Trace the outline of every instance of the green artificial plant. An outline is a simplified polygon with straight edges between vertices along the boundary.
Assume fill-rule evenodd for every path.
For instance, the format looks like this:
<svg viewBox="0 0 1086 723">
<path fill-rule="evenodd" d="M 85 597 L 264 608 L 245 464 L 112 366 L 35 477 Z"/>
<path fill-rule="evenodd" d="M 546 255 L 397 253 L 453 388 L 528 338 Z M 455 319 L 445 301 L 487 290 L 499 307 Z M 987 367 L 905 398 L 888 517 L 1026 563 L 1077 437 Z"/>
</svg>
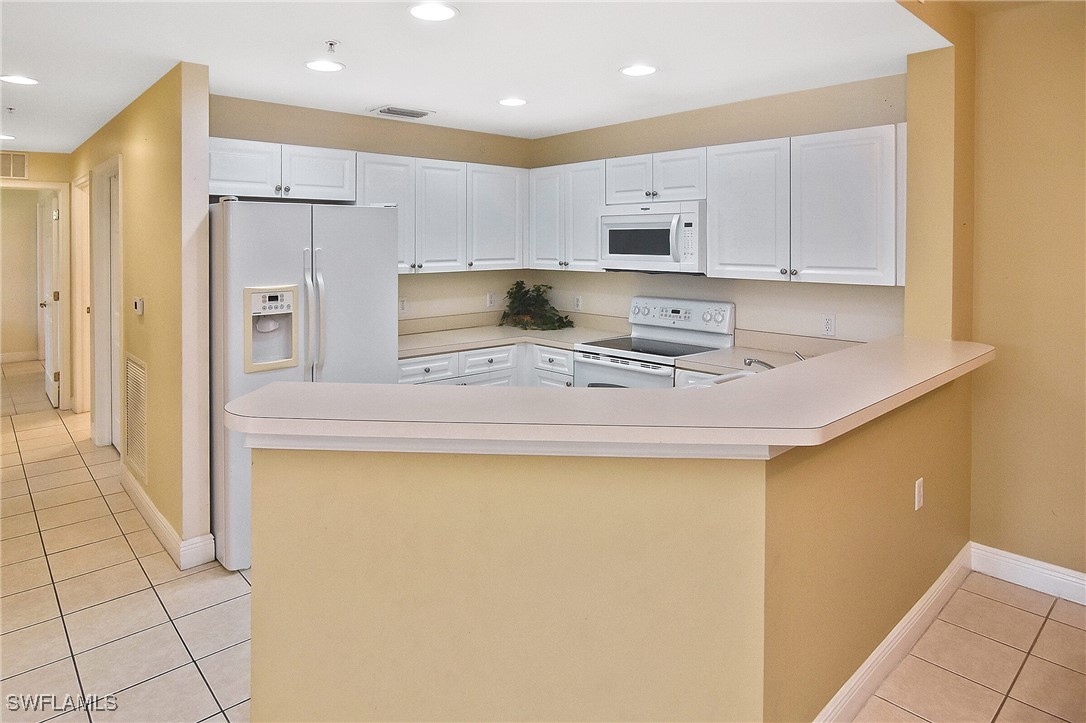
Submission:
<svg viewBox="0 0 1086 723">
<path fill-rule="evenodd" d="M 548 300 L 545 293 L 553 287 L 545 284 L 537 284 L 529 288 L 523 280 L 517 280 L 510 288 L 505 296 L 508 300 L 507 307 L 500 320 L 499 325 L 515 326 L 522 329 L 553 330 L 572 327 L 573 323 L 568 316 L 560 314 Z"/>
</svg>

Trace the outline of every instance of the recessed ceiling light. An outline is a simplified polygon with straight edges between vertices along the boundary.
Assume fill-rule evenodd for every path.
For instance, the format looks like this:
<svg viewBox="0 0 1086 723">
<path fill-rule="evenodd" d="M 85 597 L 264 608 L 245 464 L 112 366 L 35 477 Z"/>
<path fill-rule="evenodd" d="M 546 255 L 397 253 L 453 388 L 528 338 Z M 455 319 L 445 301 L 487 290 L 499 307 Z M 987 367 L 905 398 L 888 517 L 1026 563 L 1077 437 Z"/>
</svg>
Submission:
<svg viewBox="0 0 1086 723">
<path fill-rule="evenodd" d="M 15 140 L 15 137 L 11 135 L 4 134 L 0 134 L 0 140 Z"/>
<path fill-rule="evenodd" d="M 345 65 L 333 59 L 335 51 L 335 46 L 339 44 L 338 41 L 330 40 L 326 42 L 328 56 L 312 60 L 306 63 L 306 67 L 312 70 L 322 72 L 336 72 L 345 69 Z"/>
<path fill-rule="evenodd" d="M 411 15 L 418 19 L 435 22 L 448 20 L 456 16 L 459 13 L 455 7 L 439 2 L 423 2 L 411 6 L 410 11 Z"/>
<path fill-rule="evenodd" d="M 643 76 L 650 75 L 656 72 L 656 68 L 651 66 L 637 64 L 622 68 L 620 72 L 628 76 L 638 77 Z"/>
<path fill-rule="evenodd" d="M 498 101 L 500 105 L 512 107 L 525 105 L 527 102 L 526 100 L 519 98 L 512 97 L 510 98 L 506 98 Z"/>
<path fill-rule="evenodd" d="M 0 77 L 0 81 L 14 84 L 25 85 L 37 85 L 39 81 L 28 77 L 17 75 L 4 75 Z"/>
</svg>

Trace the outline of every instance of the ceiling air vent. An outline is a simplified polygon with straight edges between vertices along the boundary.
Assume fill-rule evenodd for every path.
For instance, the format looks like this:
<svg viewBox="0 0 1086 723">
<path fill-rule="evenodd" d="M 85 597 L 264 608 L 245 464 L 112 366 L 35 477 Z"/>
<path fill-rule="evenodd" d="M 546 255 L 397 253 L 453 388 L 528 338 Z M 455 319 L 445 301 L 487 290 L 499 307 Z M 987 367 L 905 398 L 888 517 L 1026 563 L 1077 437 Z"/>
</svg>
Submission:
<svg viewBox="0 0 1086 723">
<path fill-rule="evenodd" d="M 420 119 L 434 113 L 434 111 L 412 109 L 388 105 L 374 109 L 372 112 L 381 115 L 411 119 Z"/>
<path fill-rule="evenodd" d="M 21 179 L 28 179 L 28 156 L 24 153 L 0 152 L 0 178 Z"/>
</svg>

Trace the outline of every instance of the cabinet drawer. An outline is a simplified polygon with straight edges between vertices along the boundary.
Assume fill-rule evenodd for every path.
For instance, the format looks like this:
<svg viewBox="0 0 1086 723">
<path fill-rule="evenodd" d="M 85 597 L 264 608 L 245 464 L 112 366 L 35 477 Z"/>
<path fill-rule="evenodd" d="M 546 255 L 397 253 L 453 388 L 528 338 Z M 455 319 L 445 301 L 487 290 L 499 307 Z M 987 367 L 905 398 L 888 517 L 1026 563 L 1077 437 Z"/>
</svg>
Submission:
<svg viewBox="0 0 1086 723">
<path fill-rule="evenodd" d="M 535 345 L 533 349 L 532 366 L 537 369 L 551 371 L 569 375 L 573 374 L 573 351 Z"/>
<path fill-rule="evenodd" d="M 516 348 L 513 344 L 509 346 L 472 350 L 459 353 L 459 374 L 466 375 L 504 369 L 510 369 L 515 368 L 516 360 Z"/>
<path fill-rule="evenodd" d="M 458 375 L 458 355 L 454 353 L 403 359 L 398 361 L 399 371 L 398 383 L 412 384 L 451 378 Z"/>
<path fill-rule="evenodd" d="M 539 370 L 535 370 L 530 386 L 564 388 L 573 388 L 573 378 L 572 374 L 564 374 L 551 371 Z"/>
</svg>

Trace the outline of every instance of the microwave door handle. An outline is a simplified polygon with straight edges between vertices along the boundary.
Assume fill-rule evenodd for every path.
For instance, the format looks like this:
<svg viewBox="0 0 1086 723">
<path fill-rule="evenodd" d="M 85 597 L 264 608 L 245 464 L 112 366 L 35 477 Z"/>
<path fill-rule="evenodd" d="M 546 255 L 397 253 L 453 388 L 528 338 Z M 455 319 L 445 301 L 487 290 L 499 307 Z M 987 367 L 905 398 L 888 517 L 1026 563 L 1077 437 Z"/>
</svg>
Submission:
<svg viewBox="0 0 1086 723">
<path fill-rule="evenodd" d="M 675 213 L 672 218 L 670 230 L 670 236 L 672 243 L 672 247 L 675 253 L 674 258 L 675 261 L 681 261 L 681 252 L 678 234 L 679 223 L 681 214 L 679 213 Z"/>
</svg>

